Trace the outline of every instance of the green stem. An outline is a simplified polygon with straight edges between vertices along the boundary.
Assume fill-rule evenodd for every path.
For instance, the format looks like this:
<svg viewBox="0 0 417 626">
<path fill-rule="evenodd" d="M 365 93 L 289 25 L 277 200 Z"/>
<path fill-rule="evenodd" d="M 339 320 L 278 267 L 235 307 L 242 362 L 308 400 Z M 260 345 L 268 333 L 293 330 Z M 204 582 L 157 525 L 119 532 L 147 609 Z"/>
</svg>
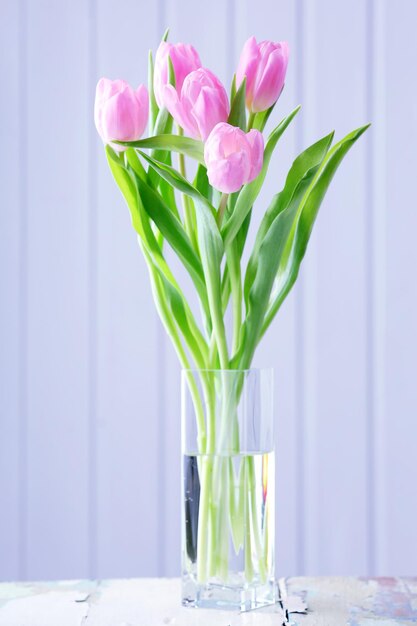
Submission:
<svg viewBox="0 0 417 626">
<path fill-rule="evenodd" d="M 198 389 L 193 376 L 188 370 L 190 370 L 190 364 L 180 338 L 177 332 L 175 323 L 167 306 L 165 296 L 161 286 L 161 279 L 152 259 L 143 242 L 139 239 L 142 251 L 147 261 L 153 295 L 156 307 L 162 322 L 173 343 L 182 367 L 187 372 L 186 376 L 196 413 L 199 450 L 205 451 L 207 438 L 205 416 Z"/>
<path fill-rule="evenodd" d="M 209 518 L 210 508 L 210 488 L 213 465 L 213 456 L 204 456 L 202 460 L 201 493 L 198 526 L 197 551 L 197 578 L 200 583 L 206 582 L 208 573 L 208 554 L 213 554 L 213 545 L 209 547 L 209 543 L 212 544 L 210 540 Z"/>
<path fill-rule="evenodd" d="M 255 113 L 250 113 L 248 118 L 247 127 L 247 132 L 249 132 L 253 127 L 255 117 Z"/>
<path fill-rule="evenodd" d="M 221 287 L 221 291 L 222 311 L 224 316 L 227 309 L 231 291 L 230 280 L 227 264 L 226 263 L 224 270 Z"/>
<path fill-rule="evenodd" d="M 184 215 L 184 221 L 185 229 L 195 250 L 198 252 L 197 229 L 195 215 L 195 209 L 190 198 L 185 194 L 181 194 L 182 198 L 182 203 Z M 178 153 L 178 159 L 179 171 L 184 178 L 186 178 L 186 174 L 185 157 L 183 153 Z M 183 134 L 182 129 L 178 126 L 178 133 L 181 137 Z"/>
<path fill-rule="evenodd" d="M 217 369 L 216 364 L 218 355 L 217 350 L 216 338 L 213 332 L 210 339 L 209 350 L 209 363 L 208 365 L 209 369 Z"/>
<path fill-rule="evenodd" d="M 221 308 L 221 302 L 213 302 L 209 293 L 209 306 L 211 313 L 214 334 L 216 339 L 218 354 L 219 354 L 220 366 L 222 370 L 229 370 L 229 360 L 225 328 Z"/>
<path fill-rule="evenodd" d="M 258 562 L 258 566 L 261 582 L 265 582 L 267 575 L 264 554 L 258 517 L 258 510 L 256 500 L 256 480 L 254 464 L 254 456 L 247 456 L 248 482 L 247 488 L 249 495 L 251 506 L 251 523 L 256 553 Z"/>
<path fill-rule="evenodd" d="M 138 226 L 140 226 L 138 240 L 140 244 L 147 263 L 160 273 L 161 279 L 166 281 L 170 288 L 176 291 L 183 305 L 186 319 L 190 333 L 183 330 L 183 335 L 189 349 L 196 363 L 199 368 L 204 368 L 208 355 L 208 348 L 203 336 L 196 322 L 193 314 L 184 295 L 163 255 L 162 250 L 149 223 L 143 218 Z"/>
<path fill-rule="evenodd" d="M 241 271 L 239 255 L 236 239 L 226 248 L 226 260 L 230 278 L 232 298 L 233 324 L 232 355 L 234 355 L 238 350 L 239 346 L 240 334 L 242 323 L 242 292 Z"/>
<path fill-rule="evenodd" d="M 212 477 L 213 471 L 216 429 L 215 419 L 216 413 L 215 391 L 210 380 L 210 373 L 201 372 L 201 385 L 204 395 L 204 404 L 206 408 L 207 422 L 207 433 L 206 454 L 201 458 L 202 470 L 200 476 L 200 509 L 198 523 L 197 552 L 197 580 L 202 583 L 206 582 L 208 576 L 215 575 L 217 547 L 216 540 L 216 513 L 213 502 Z"/>
<path fill-rule="evenodd" d="M 204 396 L 204 402 L 206 407 L 207 419 L 207 441 L 206 454 L 215 454 L 216 425 L 215 421 L 216 413 L 216 406 L 215 391 L 210 384 L 210 374 L 203 373 L 202 378 L 202 384 Z"/>
<path fill-rule="evenodd" d="M 251 526 L 251 510 L 250 512 L 251 505 L 248 491 L 246 488 L 244 493 L 245 501 L 244 511 L 245 517 L 245 542 L 244 547 L 245 555 L 245 574 L 246 582 L 251 582 L 254 576 L 252 556 Z M 247 459 L 245 456 L 242 460 L 245 465 L 245 485 L 248 481 L 248 472 Z"/>
<path fill-rule="evenodd" d="M 208 546 L 207 565 L 209 576 L 212 577 L 216 576 L 217 572 L 217 557 L 218 547 L 217 524 L 217 518 L 218 508 L 211 498 L 210 503 L 208 526 Z M 211 489 L 211 494 L 213 493 Z"/>
<path fill-rule="evenodd" d="M 217 570 L 222 581 L 226 582 L 228 577 L 229 538 L 228 510 L 229 496 L 229 476 L 226 457 L 221 457 L 217 459 L 221 467 L 220 472 L 222 481 L 221 486 L 219 502 L 219 507 L 218 522 L 219 526 L 218 535 L 218 543 Z"/>
<path fill-rule="evenodd" d="M 233 543 L 236 555 L 238 554 L 243 545 L 244 540 L 243 523 L 244 504 L 241 495 L 243 492 L 243 481 L 241 485 L 243 473 L 243 463 L 240 463 L 239 471 L 239 475 L 236 476 L 232 457 L 229 457 L 229 483 L 230 487 L 229 496 L 229 503 L 230 525 Z"/>
</svg>

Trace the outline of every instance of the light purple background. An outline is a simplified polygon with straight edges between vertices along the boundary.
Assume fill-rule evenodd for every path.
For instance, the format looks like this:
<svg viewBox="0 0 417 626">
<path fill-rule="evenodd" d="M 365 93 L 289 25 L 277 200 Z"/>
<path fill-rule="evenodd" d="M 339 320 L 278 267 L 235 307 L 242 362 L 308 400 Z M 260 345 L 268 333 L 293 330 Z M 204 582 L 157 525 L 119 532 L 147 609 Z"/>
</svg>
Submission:
<svg viewBox="0 0 417 626">
<path fill-rule="evenodd" d="M 289 40 L 292 53 L 287 82 L 275 119 L 301 102 L 304 109 L 280 144 L 257 212 L 264 210 L 270 196 L 281 187 L 286 169 L 297 151 L 335 127 L 338 136 L 370 120 L 374 126 L 347 157 L 322 208 L 301 278 L 258 354 L 257 365 L 275 366 L 277 430 L 277 566 L 279 574 L 416 574 L 417 562 L 416 446 L 417 428 L 416 232 L 417 54 L 417 3 L 412 0 L 350 0 L 264 0 L 250 1 L 140 0 L 0 0 L 1 85 L 0 114 L 1 159 L 0 180 L 0 580 L 96 576 L 177 575 L 179 568 L 179 367 L 154 311 L 147 276 L 123 202 L 112 180 L 92 122 L 93 90 L 98 76 L 123 77 L 136 84 L 146 80 L 147 48 L 156 46 L 167 24 L 171 26 L 171 39 L 194 42 L 206 64 L 228 82 L 246 36 Z"/>
</svg>

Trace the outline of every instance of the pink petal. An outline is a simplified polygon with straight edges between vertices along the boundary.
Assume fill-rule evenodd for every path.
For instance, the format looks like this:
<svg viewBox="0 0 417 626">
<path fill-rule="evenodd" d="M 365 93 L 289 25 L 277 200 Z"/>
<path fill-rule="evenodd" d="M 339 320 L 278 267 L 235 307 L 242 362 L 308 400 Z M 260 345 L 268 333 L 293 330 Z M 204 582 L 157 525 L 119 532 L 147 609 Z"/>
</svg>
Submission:
<svg viewBox="0 0 417 626">
<path fill-rule="evenodd" d="M 201 62 L 198 53 L 191 45 L 179 43 L 172 47 L 169 52 L 174 67 L 175 75 L 175 85 L 178 92 L 180 94 L 184 80 L 189 73 L 201 67 Z"/>
<path fill-rule="evenodd" d="M 234 155 L 232 159 L 219 160 L 215 162 L 209 167 L 207 172 L 210 184 L 223 193 L 232 193 L 239 190 L 243 185 L 247 168 L 243 155 Z"/>
<path fill-rule="evenodd" d="M 208 87 L 203 87 L 194 105 L 191 110 L 193 116 L 199 129 L 199 133 L 202 140 L 205 141 L 213 128 L 220 122 L 226 122 L 228 117 L 228 110 L 224 108 L 223 102 L 219 100 L 218 93 L 216 90 Z"/>
<path fill-rule="evenodd" d="M 124 141 L 135 139 L 135 130 L 136 126 L 135 121 L 134 110 L 132 106 L 132 101 L 129 93 L 122 92 L 113 96 L 104 104 L 102 118 L 105 142 L 108 143 L 113 140 Z"/>
<path fill-rule="evenodd" d="M 288 62 L 288 55 L 280 48 L 274 50 L 269 56 L 262 74 L 258 74 L 256 83 L 254 88 L 254 92 L 252 108 L 254 112 L 263 111 L 269 108 L 278 98 L 282 90 L 284 84 Z"/>
<path fill-rule="evenodd" d="M 264 141 L 262 133 L 258 131 L 253 129 L 246 136 L 248 142 L 251 148 L 251 165 L 249 174 L 247 180 L 244 182 L 250 182 L 256 178 L 259 174 L 261 170 L 263 165 L 264 151 Z"/>
<path fill-rule="evenodd" d="M 250 108 L 253 96 L 253 87 L 256 77 L 257 68 L 260 58 L 258 45 L 254 36 L 251 36 L 245 43 L 242 50 L 236 73 L 236 86 L 238 89 L 246 75 L 246 100 L 248 108 Z"/>
<path fill-rule="evenodd" d="M 186 101 L 181 101 L 178 96 L 178 93 L 172 85 L 165 85 L 163 92 L 163 103 L 178 125 L 194 138 L 199 138 L 199 133 L 198 128 L 190 112 Z"/>
</svg>

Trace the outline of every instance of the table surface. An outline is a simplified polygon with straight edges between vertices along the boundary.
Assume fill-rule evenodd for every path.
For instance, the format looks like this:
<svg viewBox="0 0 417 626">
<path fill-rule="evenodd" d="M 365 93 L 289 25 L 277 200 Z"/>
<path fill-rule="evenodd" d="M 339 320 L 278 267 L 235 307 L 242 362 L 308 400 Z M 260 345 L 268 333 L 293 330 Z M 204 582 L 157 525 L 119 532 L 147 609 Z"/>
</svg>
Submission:
<svg viewBox="0 0 417 626">
<path fill-rule="evenodd" d="M 176 579 L 139 579 L 95 581 L 65 581 L 38 583 L 0 583 L 0 626 L 209 626 L 278 626 L 282 624 L 292 624 L 298 626 L 387 626 L 417 623 L 417 578 L 363 578 L 321 577 L 311 578 L 301 577 L 280 580 L 280 588 L 286 605 L 291 612 L 287 621 L 280 604 L 271 608 L 251 611 L 243 614 L 219 611 L 184 608 L 180 605 L 180 581 Z M 309 608 L 303 615 L 304 602 Z"/>
</svg>

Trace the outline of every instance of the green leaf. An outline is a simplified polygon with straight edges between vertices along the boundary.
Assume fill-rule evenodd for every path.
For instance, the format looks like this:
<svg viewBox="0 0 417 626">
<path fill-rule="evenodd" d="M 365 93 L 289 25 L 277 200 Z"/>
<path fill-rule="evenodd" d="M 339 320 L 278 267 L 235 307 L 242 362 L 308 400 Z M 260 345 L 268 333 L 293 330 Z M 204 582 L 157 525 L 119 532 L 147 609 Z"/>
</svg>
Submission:
<svg viewBox="0 0 417 626">
<path fill-rule="evenodd" d="M 164 257 L 160 247 L 149 223 L 149 218 L 139 198 L 138 209 L 139 215 L 141 216 L 142 232 L 140 233 L 142 241 L 148 252 L 148 262 L 152 262 L 155 268 L 160 275 L 162 285 L 164 290 L 166 303 L 174 317 L 175 320 L 198 367 L 204 368 L 208 358 L 208 348 L 200 331 L 189 306 Z"/>
<path fill-rule="evenodd" d="M 230 102 L 233 102 L 234 99 L 236 94 L 236 74 L 234 74 L 233 77 L 231 85 L 230 94 Z"/>
<path fill-rule="evenodd" d="M 155 97 L 153 79 L 154 81 L 154 64 L 153 59 L 152 52 L 153 51 L 149 50 L 148 63 L 148 81 L 149 103 L 149 118 L 150 132 L 154 132 L 153 131 L 159 110 Z"/>
<path fill-rule="evenodd" d="M 131 208 L 137 204 L 138 200 L 137 188 L 134 182 L 128 172 L 125 168 L 122 160 L 110 146 L 106 145 L 105 149 L 107 158 L 112 174 L 124 197 L 132 214 L 132 220 L 135 227 L 135 216 Z"/>
<path fill-rule="evenodd" d="M 163 290 L 165 312 L 169 311 L 174 318 L 183 335 L 189 350 L 199 368 L 205 368 L 208 358 L 208 347 L 200 331 L 189 306 L 181 290 L 163 256 L 161 248 L 158 244 L 134 181 L 125 167 L 122 159 L 115 153 L 111 147 L 107 145 L 106 152 L 111 170 L 127 202 L 131 215 L 133 225 L 139 237 L 144 255 L 152 277 L 155 279 L 155 271 L 159 274 L 158 283 Z M 136 177 L 136 182 L 146 186 L 146 179 L 142 176 L 141 165 L 137 169 L 137 156 L 133 150 L 127 150 L 135 155 L 131 161 L 135 168 L 133 172 Z M 171 323 L 166 325 L 173 342 L 177 341 L 178 349 L 178 338 L 174 328 Z"/>
<path fill-rule="evenodd" d="M 159 110 L 158 114 L 154 128 L 154 135 L 157 136 L 169 133 L 172 126 L 172 117 L 169 113 L 167 109 L 164 107 Z"/>
<path fill-rule="evenodd" d="M 127 164 L 139 179 L 145 182 L 148 182 L 152 188 L 156 188 L 148 181 L 149 177 L 142 164 L 134 148 L 128 148 L 125 153 L 127 160 Z M 172 187 L 167 184 L 165 180 L 159 177 L 159 192 L 166 204 L 178 219 L 180 219 L 176 205 L 175 198 Z"/>
<path fill-rule="evenodd" d="M 188 137 L 171 134 L 163 134 L 131 142 L 114 142 L 128 147 L 145 149 L 148 148 L 160 151 L 172 151 L 181 153 L 194 159 L 204 165 L 203 143 Z"/>
<path fill-rule="evenodd" d="M 159 192 L 167 206 L 169 207 L 178 220 L 181 220 L 179 212 L 177 207 L 174 189 L 162 178 L 160 178 L 158 186 Z"/>
<path fill-rule="evenodd" d="M 160 195 L 145 182 L 138 180 L 139 194 L 143 205 L 146 211 L 170 245 L 174 251 L 179 257 L 187 269 L 193 281 L 204 307 L 207 303 L 207 298 L 203 271 L 200 261 L 194 251 L 182 224 L 164 202 Z"/>
<path fill-rule="evenodd" d="M 148 175 L 148 183 L 156 189 L 159 188 L 164 198 L 168 203 L 174 213 L 178 214 L 174 195 L 170 191 L 163 183 L 165 183 L 152 168 L 149 168 Z M 163 107 L 158 114 L 154 128 L 155 136 L 168 135 L 171 133 L 173 120 L 167 109 Z M 163 162 L 170 162 L 171 155 L 168 150 L 158 149 L 152 149 L 151 154 L 153 157 Z"/>
<path fill-rule="evenodd" d="M 299 105 L 296 109 L 285 118 L 280 123 L 274 130 L 269 137 L 264 150 L 264 158 L 262 170 L 256 179 L 243 187 L 239 194 L 234 211 L 230 218 L 225 224 L 222 230 L 222 236 L 226 246 L 233 240 L 240 228 L 250 210 L 260 191 L 266 175 L 271 157 L 274 150 L 279 139 L 300 109 Z"/>
<path fill-rule="evenodd" d="M 205 280 L 210 313 L 219 353 L 222 369 L 227 369 L 229 364 L 227 350 L 227 344 L 221 304 L 221 265 L 223 254 L 223 242 L 214 217 L 215 210 L 205 197 L 172 167 L 155 160 L 141 152 L 142 157 L 168 182 L 177 189 L 193 198 L 198 209 L 196 212 L 198 243 Z"/>
<path fill-rule="evenodd" d="M 294 189 L 289 203 L 274 209 L 275 217 L 266 232 L 258 251 L 256 262 L 256 272 L 247 295 L 247 315 L 244 323 L 239 353 L 234 357 L 240 368 L 247 367 L 251 362 L 256 346 L 266 327 L 295 282 L 319 207 L 337 168 L 346 153 L 367 127 L 363 127 L 346 136 L 328 152 L 318 167 L 314 163 L 314 159 L 309 163 L 313 166 L 306 171 Z M 321 150 L 325 149 L 330 136 L 322 140 Z M 279 205 L 285 195 L 278 194 L 275 204 Z M 319 142 L 315 144 L 316 156 L 320 158 Z M 274 288 L 274 304 L 269 305 L 271 293 Z M 297 165 L 301 167 L 302 158 Z"/>
<path fill-rule="evenodd" d="M 141 156 L 145 159 L 158 174 L 179 191 L 186 194 L 194 199 L 200 207 L 201 210 L 205 212 L 207 211 L 213 215 L 215 215 L 215 209 L 208 200 L 173 167 L 165 163 L 163 163 L 153 158 L 142 152 L 140 152 Z M 220 236 L 218 230 L 216 225 L 218 235 Z"/>
<path fill-rule="evenodd" d="M 264 111 L 255 114 L 253 123 L 252 128 L 259 130 L 261 132 L 263 131 L 270 116 L 276 104 L 276 101 L 270 108 Z"/>
<path fill-rule="evenodd" d="M 152 50 L 149 50 L 148 61 L 148 81 L 149 103 L 150 133 L 155 133 L 155 126 L 157 117 L 159 112 L 159 108 L 155 98 L 154 89 L 154 63 L 153 59 Z M 167 28 L 163 36 L 161 41 L 166 41 L 168 37 L 169 32 L 169 28 Z"/>
<path fill-rule="evenodd" d="M 257 233 L 254 245 L 248 264 L 246 272 L 244 290 L 246 305 L 248 299 L 249 291 L 254 279 L 257 270 L 259 249 L 267 233 L 278 213 L 286 209 L 293 197 L 296 191 L 299 195 L 304 188 L 299 184 L 306 176 L 310 181 L 325 157 L 330 147 L 334 133 L 331 133 L 320 140 L 302 152 L 295 160 L 288 173 L 283 190 L 278 194 L 275 195 L 261 222 L 260 226 Z"/>
<path fill-rule="evenodd" d="M 246 89 L 246 76 L 242 82 L 239 88 L 233 98 L 231 104 L 231 108 L 230 113 L 228 119 L 228 123 L 234 126 L 239 127 L 246 132 L 246 107 L 245 103 Z"/>
<path fill-rule="evenodd" d="M 138 178 L 145 181 L 147 180 L 147 173 L 144 168 L 134 149 L 130 148 L 125 151 L 125 153 L 128 164 L 132 169 Z"/>
<path fill-rule="evenodd" d="M 278 270 L 279 262 L 284 251 L 296 214 L 298 206 L 295 202 L 277 215 L 261 244 L 257 258 L 256 273 L 247 298 L 247 315 L 243 325 L 239 350 L 235 357 L 238 361 L 239 368 L 246 369 L 251 361 L 260 335 L 265 314 L 267 310 L 271 291 Z"/>
<path fill-rule="evenodd" d="M 207 287 L 207 292 L 212 322 L 220 358 L 220 364 L 222 369 L 228 369 L 229 363 L 226 335 L 223 317 L 221 295 L 222 297 L 221 284 L 221 265 L 223 253 L 223 244 L 215 219 L 210 211 L 201 210 L 196 211 L 198 243 Z"/>
<path fill-rule="evenodd" d="M 208 348 L 200 331 L 196 323 L 190 308 L 163 255 L 154 235 L 152 229 L 148 226 L 146 239 L 142 237 L 145 246 L 149 254 L 150 260 L 160 275 L 165 295 L 165 299 L 186 341 L 188 347 L 195 360 L 198 367 L 204 368 L 208 358 Z M 144 211 L 143 204 L 142 211 Z"/>
<path fill-rule="evenodd" d="M 193 249 L 186 233 L 180 221 L 165 203 L 161 196 L 142 178 L 138 176 L 133 168 L 133 172 L 136 177 L 136 185 L 129 173 L 112 149 L 108 145 L 106 149 L 110 166 L 116 181 L 124 195 L 130 209 L 135 230 L 140 234 L 136 208 L 140 199 L 147 213 L 183 263 L 189 273 L 199 295 L 204 310 L 207 316 L 209 315 L 206 289 L 203 270 L 199 259 Z"/>
<path fill-rule="evenodd" d="M 136 232 L 142 239 L 146 240 L 145 230 L 142 217 L 139 208 L 141 205 L 140 199 L 135 181 L 132 176 L 136 176 L 136 180 L 139 180 L 136 174 L 131 175 L 125 166 L 122 159 L 118 157 L 114 151 L 110 146 L 106 146 L 106 154 L 109 165 L 115 180 L 121 191 L 124 197 L 131 215 L 132 224 Z"/>
<path fill-rule="evenodd" d="M 251 220 L 252 212 L 251 210 L 247 215 L 241 227 L 236 236 L 237 246 L 240 259 L 242 256 Z"/>
<path fill-rule="evenodd" d="M 301 263 L 304 257 L 315 219 L 324 196 L 337 169 L 344 157 L 360 136 L 366 131 L 370 123 L 349 133 L 329 151 L 302 200 L 299 209 L 296 222 L 293 227 L 283 258 L 278 270 L 276 283 L 274 287 L 274 298 L 268 310 L 262 332 L 263 334 L 296 281 Z"/>
<path fill-rule="evenodd" d="M 176 87 L 176 82 L 175 71 L 173 63 L 170 55 L 169 54 L 167 58 L 168 70 L 168 83 L 174 87 Z"/>
<path fill-rule="evenodd" d="M 212 197 L 212 188 L 208 180 L 207 172 L 207 168 L 203 165 L 199 164 L 197 170 L 195 178 L 193 182 L 193 186 L 210 202 Z"/>
</svg>

